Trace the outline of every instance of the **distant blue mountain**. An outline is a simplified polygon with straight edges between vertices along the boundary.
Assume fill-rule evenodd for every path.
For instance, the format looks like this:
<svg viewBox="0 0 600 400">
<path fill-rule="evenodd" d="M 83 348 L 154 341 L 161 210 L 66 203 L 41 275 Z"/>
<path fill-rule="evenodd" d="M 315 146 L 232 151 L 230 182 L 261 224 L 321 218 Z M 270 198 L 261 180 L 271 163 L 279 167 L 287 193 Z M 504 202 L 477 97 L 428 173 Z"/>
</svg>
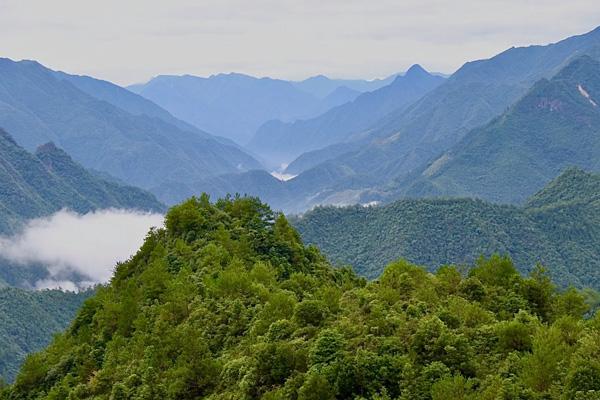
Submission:
<svg viewBox="0 0 600 400">
<path fill-rule="evenodd" d="M 397 111 L 417 100 L 442 83 L 444 78 L 430 74 L 418 65 L 414 65 L 403 75 L 398 75 L 390 84 L 372 92 L 363 93 L 353 101 L 334 108 L 315 118 L 288 123 L 280 121 L 270 121 L 260 128 L 248 146 L 253 151 L 266 159 L 272 160 L 278 163 L 285 163 L 289 162 L 303 153 L 349 140 L 353 134 L 360 133 L 392 111 Z"/>
<path fill-rule="evenodd" d="M 289 121 L 316 115 L 330 108 L 351 100 L 357 95 L 356 91 L 346 90 L 333 94 L 340 84 L 322 98 L 300 89 L 290 82 L 272 78 L 257 78 L 242 74 L 232 73 L 214 75 L 207 78 L 188 75 L 180 76 L 159 76 L 144 84 L 132 85 L 128 89 L 156 103 L 177 117 L 201 129 L 233 140 L 240 144 L 245 144 L 252 136 L 258 127 L 267 121 L 275 119 Z"/>
<path fill-rule="evenodd" d="M 108 173 L 129 184 L 149 189 L 168 181 L 191 182 L 211 176 L 261 167 L 260 163 L 231 143 L 202 131 L 176 119 L 165 110 L 145 99 L 113 84 L 87 77 L 79 77 L 53 71 L 34 61 L 15 62 L 8 59 L 0 59 L 0 126 L 9 131 L 17 143 L 31 151 L 41 144 L 52 141 L 85 167 Z"/>
<path fill-rule="evenodd" d="M 585 34 L 571 37 L 553 44 L 509 49 L 491 58 L 467 63 L 443 83 L 412 104 L 395 110 L 380 118 L 361 131 L 351 135 L 346 142 L 337 143 L 323 149 L 304 154 L 284 172 L 300 175 L 286 182 L 274 180 L 267 190 L 269 202 L 289 211 L 302 211 L 319 204 L 346 204 L 388 201 L 404 196 L 425 196 L 435 193 L 458 195 L 481 194 L 489 198 L 504 201 L 517 201 L 551 178 L 555 170 L 546 166 L 533 169 L 511 171 L 512 160 L 500 154 L 516 157 L 521 150 L 517 145 L 502 149 L 502 140 L 492 140 L 502 133 L 514 143 L 518 143 L 514 136 L 527 131 L 527 125 L 545 120 L 533 114 L 519 116 L 510 120 L 519 122 L 519 126 L 504 126 L 499 123 L 482 130 L 475 129 L 499 117 L 527 93 L 538 80 L 551 78 L 574 60 L 586 54 L 593 60 L 600 60 L 600 27 Z M 594 154 L 596 147 L 588 144 L 597 137 L 587 128 L 589 140 L 575 139 L 589 145 L 568 147 L 559 141 L 543 145 L 544 124 L 538 124 L 540 131 L 530 137 L 538 141 L 543 156 L 539 161 L 547 164 L 547 156 L 555 154 L 553 148 L 570 148 L 555 165 L 565 167 L 569 162 L 595 170 L 600 154 Z M 495 195 L 493 185 L 496 169 L 501 167 L 498 179 L 517 177 L 523 183 L 514 199 Z M 463 181 L 459 173 L 453 173 L 477 157 L 481 157 L 480 168 L 490 164 L 484 176 L 474 173 Z M 495 152 L 491 149 L 478 149 L 478 153 L 472 153 L 473 145 L 461 152 L 461 146 L 480 143 L 477 131 L 486 133 L 480 139 L 501 148 L 502 152 Z M 261 196 L 264 189 L 259 186 L 248 188 L 243 173 L 231 179 L 246 191 Z M 411 178 L 425 170 L 432 177 L 421 186 Z M 589 83 L 583 82 L 582 87 L 596 104 L 600 104 Z M 581 102 L 586 99 L 574 84 L 569 95 Z M 194 188 L 212 190 L 218 187 L 219 183 L 207 182 Z M 548 130 L 552 137 L 561 137 L 563 142 L 572 135 Z M 488 188 L 478 189 L 478 183 L 485 178 L 492 183 Z M 565 132 L 586 132 L 567 124 Z M 220 185 L 225 189 L 235 191 L 236 185 Z M 447 160 L 440 156 L 445 153 L 457 161 Z M 548 119 L 554 130 L 559 125 Z M 298 144 L 285 144 L 293 150 Z M 297 126 L 307 121 L 300 121 L 289 126 Z M 280 194 L 270 189 L 277 187 Z M 528 140 L 525 135 L 518 140 Z M 590 116 L 577 123 L 584 123 Z M 530 185 L 537 180 L 539 185 Z M 578 157 L 582 163 L 574 162 Z M 271 148 L 278 149 L 279 143 Z M 587 107 L 594 107 L 588 101 Z M 468 141 L 461 142 L 468 135 Z"/>
<path fill-rule="evenodd" d="M 323 75 L 319 75 L 300 81 L 292 82 L 294 86 L 319 98 L 325 98 L 337 89 L 341 87 L 345 87 L 360 93 L 373 91 L 388 85 L 393 82 L 396 77 L 402 74 L 394 74 L 382 79 L 367 80 L 355 79 L 333 79 Z"/>
</svg>

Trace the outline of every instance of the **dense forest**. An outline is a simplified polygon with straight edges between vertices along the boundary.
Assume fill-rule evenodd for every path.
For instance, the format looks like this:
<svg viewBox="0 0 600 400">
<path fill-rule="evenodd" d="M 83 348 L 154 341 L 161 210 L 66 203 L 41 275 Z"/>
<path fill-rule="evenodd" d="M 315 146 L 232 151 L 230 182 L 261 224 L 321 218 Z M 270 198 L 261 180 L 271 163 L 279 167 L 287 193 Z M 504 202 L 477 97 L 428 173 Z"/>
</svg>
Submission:
<svg viewBox="0 0 600 400">
<path fill-rule="evenodd" d="M 57 290 L 29 291 L 17 288 L 4 287 L 0 289 L 0 379 L 12 381 L 26 355 L 40 350 L 49 344 L 53 334 L 63 331 L 68 326 L 85 299 L 91 295 L 92 291 L 76 293 Z"/>
<path fill-rule="evenodd" d="M 18 232 L 26 220 L 49 215 L 65 208 L 81 213 L 86 213 L 93 210 L 108 208 L 116 208 L 135 209 L 147 211 L 162 212 L 166 207 L 151 194 L 141 189 L 123 184 L 111 178 L 106 179 L 84 168 L 51 142 L 38 147 L 34 154 L 21 147 L 9 133 L 0 127 L 0 234 L 12 234 Z"/>
<path fill-rule="evenodd" d="M 402 257 L 432 270 L 444 264 L 471 264 L 481 255 L 489 256 L 495 253 L 508 254 L 521 272 L 527 274 L 539 263 L 546 265 L 554 281 L 563 288 L 571 284 L 581 287 L 589 286 L 600 290 L 600 175 L 585 172 L 576 168 L 569 168 L 534 196 L 522 207 L 499 205 L 472 199 L 403 199 L 384 206 L 370 207 L 355 206 L 347 207 L 319 207 L 292 221 L 306 242 L 318 246 L 335 264 L 352 265 L 359 274 L 371 278 L 378 277 L 387 263 Z"/>
<path fill-rule="evenodd" d="M 164 229 L 151 230 L 139 251 L 128 261 L 117 266 L 111 282 L 86 301 L 68 330 L 57 337 L 45 351 L 29 356 L 12 386 L 4 388 L 1 399 L 256 399 L 501 399 L 600 399 L 600 319 L 593 315 L 588 295 L 575 289 L 557 290 L 541 265 L 524 278 L 508 258 L 497 256 L 479 260 L 469 269 L 445 265 L 433 274 L 404 260 L 390 263 L 378 279 L 368 282 L 347 268 L 334 269 L 316 247 L 306 246 L 285 218 L 253 198 L 230 198 L 211 203 L 206 195 L 170 209 Z"/>
</svg>

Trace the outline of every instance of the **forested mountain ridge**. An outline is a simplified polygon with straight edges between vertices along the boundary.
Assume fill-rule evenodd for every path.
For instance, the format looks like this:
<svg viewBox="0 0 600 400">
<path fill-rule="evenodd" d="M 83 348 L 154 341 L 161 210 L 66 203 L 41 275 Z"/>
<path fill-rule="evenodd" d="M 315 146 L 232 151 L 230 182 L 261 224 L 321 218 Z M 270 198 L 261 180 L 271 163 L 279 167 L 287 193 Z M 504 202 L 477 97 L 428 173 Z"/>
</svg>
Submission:
<svg viewBox="0 0 600 400">
<path fill-rule="evenodd" d="M 386 264 L 400 257 L 433 269 L 446 264 L 472 264 L 479 256 L 497 253 L 510 255 L 522 273 L 528 273 L 538 263 L 544 264 L 555 281 L 563 287 L 570 284 L 582 287 L 590 286 L 600 290 L 600 203 L 598 199 L 600 175 L 587 173 L 571 167 L 541 191 L 532 197 L 525 207 L 499 205 L 471 199 L 412 199 L 400 200 L 384 206 L 368 207 L 357 206 L 344 208 L 320 207 L 292 220 L 305 242 L 316 245 L 337 264 L 352 265 L 359 274 L 372 278 L 379 276 Z"/>
<path fill-rule="evenodd" d="M 418 65 L 413 65 L 404 75 L 398 76 L 388 85 L 371 92 L 363 93 L 353 101 L 334 108 L 314 118 L 289 122 L 279 121 L 270 121 L 259 128 L 248 146 L 252 150 L 268 158 L 275 159 L 281 162 L 289 162 L 305 152 L 315 150 L 341 142 L 350 140 L 353 134 L 359 134 L 375 122 L 389 113 L 400 109 L 414 102 L 442 83 L 444 78 L 430 74 Z M 287 171 L 296 174 L 302 171 L 294 170 Z"/>
<path fill-rule="evenodd" d="M 86 302 L 70 327 L 42 352 L 28 357 L 14 383 L 0 393 L 2 399 L 255 399 L 377 399 L 422 400 L 493 399 L 509 396 L 525 399 L 593 399 L 600 387 L 599 318 L 582 319 L 589 309 L 585 296 L 574 289 L 558 293 L 540 267 L 527 278 L 521 277 L 509 259 L 498 257 L 479 261 L 465 276 L 454 267 L 443 267 L 434 274 L 403 261 L 390 264 L 377 281 L 368 283 L 347 269 L 333 269 L 315 247 L 305 247 L 283 216 L 274 215 L 269 208 L 251 197 L 221 200 L 212 205 L 205 196 L 172 208 L 167 215 L 165 229 L 152 231 L 134 258 L 118 266 L 111 283 Z"/>
<path fill-rule="evenodd" d="M 596 173 L 587 173 L 579 168 L 571 167 L 564 171 L 560 176 L 549 183 L 541 190 L 529 198 L 525 204 L 527 208 L 532 208 L 553 207 L 579 203 L 590 204 L 596 204 L 600 199 L 600 174 Z"/>
<path fill-rule="evenodd" d="M 76 163 L 64 152 L 51 143 L 39 147 L 35 154 L 31 154 L 17 144 L 7 132 L 0 128 L 0 206 L 0 233 L 13 233 L 25 220 L 51 214 L 63 208 L 67 208 L 82 213 L 101 208 L 121 208 L 151 211 L 162 211 L 165 207 L 153 195 L 140 189 L 105 181 L 93 175 Z"/>
<path fill-rule="evenodd" d="M 575 166 L 592 171 L 600 171 L 600 108 L 598 104 L 600 97 L 600 62 L 586 56 L 575 59 L 550 80 L 539 80 L 527 94 L 500 116 L 485 126 L 472 131 L 450 151 L 444 154 L 421 173 L 419 179 L 403 192 L 409 196 L 422 196 L 441 195 L 477 197 L 501 203 L 522 203 L 567 166 Z"/>
<path fill-rule="evenodd" d="M 146 106 L 155 111 L 150 115 L 144 114 L 135 115 L 112 104 L 125 93 L 136 98 L 121 99 L 132 110 L 144 100 L 123 89 L 96 82 L 94 84 L 105 88 L 110 94 L 98 91 L 99 98 L 93 97 L 81 90 L 69 79 L 32 61 L 15 62 L 7 59 L 0 59 L 0 126 L 10 132 L 18 143 L 30 151 L 42 144 L 52 141 L 85 167 L 108 173 L 132 185 L 148 189 L 168 181 L 183 182 L 195 181 L 209 176 L 255 168 L 260 168 L 260 163 L 237 147 L 196 129 L 185 130 L 158 117 L 155 105 Z"/>
<path fill-rule="evenodd" d="M 49 344 L 54 334 L 61 332 L 68 327 L 84 300 L 91 295 L 92 291 L 76 293 L 56 290 L 28 291 L 22 289 L 5 287 L 0 289 L 0 380 L 12 381 L 19 369 L 22 362 L 28 354 L 39 351 Z"/>
</svg>

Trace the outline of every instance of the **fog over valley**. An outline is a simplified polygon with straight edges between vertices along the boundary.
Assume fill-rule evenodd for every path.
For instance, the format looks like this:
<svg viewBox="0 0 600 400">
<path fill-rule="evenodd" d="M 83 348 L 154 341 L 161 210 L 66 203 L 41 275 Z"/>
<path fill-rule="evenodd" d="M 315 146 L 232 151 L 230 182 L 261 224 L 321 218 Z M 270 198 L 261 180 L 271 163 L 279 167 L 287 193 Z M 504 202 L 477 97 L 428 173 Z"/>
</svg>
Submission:
<svg viewBox="0 0 600 400">
<path fill-rule="evenodd" d="M 162 227 L 164 217 L 160 214 L 116 209 L 109 209 L 91 212 L 83 215 L 67 210 L 62 210 L 50 216 L 31 220 L 23 227 L 23 231 L 13 236 L 4 236 L 0 238 L 0 257 L 21 265 L 36 263 L 46 266 L 50 274 L 50 278 L 39 280 L 33 284 L 38 289 L 59 287 L 66 290 L 76 290 L 99 283 L 105 283 L 109 281 L 116 264 L 126 260 L 135 253 L 152 227 Z M 73 282 L 58 278 L 73 273 L 83 276 L 84 280 Z"/>
</svg>

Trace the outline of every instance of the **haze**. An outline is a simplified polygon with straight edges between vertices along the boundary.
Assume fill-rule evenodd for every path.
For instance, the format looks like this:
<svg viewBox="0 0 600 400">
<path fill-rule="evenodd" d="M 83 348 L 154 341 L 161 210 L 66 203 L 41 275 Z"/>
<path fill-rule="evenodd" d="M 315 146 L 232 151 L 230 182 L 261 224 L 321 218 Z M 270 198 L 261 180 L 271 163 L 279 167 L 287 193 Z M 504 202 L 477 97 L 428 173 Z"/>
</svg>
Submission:
<svg viewBox="0 0 600 400">
<path fill-rule="evenodd" d="M 489 1 L 463 0 L 450 2 L 433 0 L 379 1 L 337 0 L 329 1 L 221 0 L 127 1 L 106 0 L 102 2 L 23 0 L 0 0 L 0 55 L 16 59 L 35 59 L 53 68 L 75 73 L 92 75 L 122 84 L 140 82 L 158 74 L 182 74 L 209 75 L 214 73 L 235 71 L 260 76 L 299 79 L 322 73 L 333 77 L 364 78 L 382 77 L 405 69 L 416 61 L 432 71 L 451 73 L 467 60 L 489 57 L 511 46 L 553 42 L 570 35 L 593 29 L 600 19 L 600 9 L 596 0 L 562 1 L 517 1 L 495 0 Z"/>
<path fill-rule="evenodd" d="M 89 278 L 88 284 L 103 283 L 109 280 L 117 263 L 128 259 L 141 245 L 150 228 L 162 226 L 163 216 L 159 214 L 150 214 L 124 210 L 103 210 L 81 215 L 65 210 L 48 217 L 30 220 L 21 234 L 11 237 L 0 237 L 0 256 L 12 261 L 24 264 L 34 262 L 47 265 L 52 279 L 69 271 L 77 272 Z M 38 288 L 47 288 L 60 287 L 71 290 L 84 284 L 50 279 L 35 283 Z"/>
</svg>

